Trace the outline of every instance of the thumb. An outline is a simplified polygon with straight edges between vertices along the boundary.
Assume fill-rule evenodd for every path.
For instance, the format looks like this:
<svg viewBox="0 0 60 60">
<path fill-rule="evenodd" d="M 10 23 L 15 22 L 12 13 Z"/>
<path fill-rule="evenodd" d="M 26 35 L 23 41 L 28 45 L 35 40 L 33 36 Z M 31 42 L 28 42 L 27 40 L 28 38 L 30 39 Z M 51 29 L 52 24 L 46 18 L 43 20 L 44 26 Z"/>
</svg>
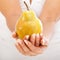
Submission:
<svg viewBox="0 0 60 60">
<path fill-rule="evenodd" d="M 16 32 L 13 32 L 12 35 L 13 38 L 17 38 L 18 36 Z"/>
</svg>

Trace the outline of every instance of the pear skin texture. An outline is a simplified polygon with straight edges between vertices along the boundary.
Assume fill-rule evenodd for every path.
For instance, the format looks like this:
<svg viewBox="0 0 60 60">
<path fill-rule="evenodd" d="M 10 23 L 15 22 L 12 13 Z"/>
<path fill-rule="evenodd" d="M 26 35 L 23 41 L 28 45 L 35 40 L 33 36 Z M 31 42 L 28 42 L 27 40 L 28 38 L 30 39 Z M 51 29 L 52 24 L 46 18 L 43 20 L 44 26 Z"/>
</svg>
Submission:
<svg viewBox="0 0 60 60">
<path fill-rule="evenodd" d="M 23 37 L 27 35 L 38 34 L 38 33 L 41 34 L 43 30 L 41 21 L 37 18 L 34 12 L 30 10 L 31 11 L 24 11 L 20 17 L 19 18 L 16 25 L 15 29 L 17 34 L 20 39 L 21 39 L 25 38 Z"/>
</svg>

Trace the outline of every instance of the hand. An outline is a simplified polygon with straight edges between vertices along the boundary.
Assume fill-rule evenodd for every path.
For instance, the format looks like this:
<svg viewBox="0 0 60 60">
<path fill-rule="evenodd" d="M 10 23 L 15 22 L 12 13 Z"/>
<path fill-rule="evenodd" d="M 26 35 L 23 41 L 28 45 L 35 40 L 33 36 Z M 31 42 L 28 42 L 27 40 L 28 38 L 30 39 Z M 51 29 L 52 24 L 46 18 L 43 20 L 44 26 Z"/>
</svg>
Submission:
<svg viewBox="0 0 60 60">
<path fill-rule="evenodd" d="M 24 55 L 33 56 L 40 54 L 42 54 L 45 50 L 46 49 L 48 44 L 46 40 L 40 35 L 38 34 L 34 34 L 31 36 L 27 35 L 29 36 L 25 36 L 23 40 L 17 38 L 16 32 L 15 34 L 14 32 L 13 37 L 14 37 L 18 40 L 17 41 L 15 45 L 16 47 L 19 51 L 21 53 Z"/>
</svg>

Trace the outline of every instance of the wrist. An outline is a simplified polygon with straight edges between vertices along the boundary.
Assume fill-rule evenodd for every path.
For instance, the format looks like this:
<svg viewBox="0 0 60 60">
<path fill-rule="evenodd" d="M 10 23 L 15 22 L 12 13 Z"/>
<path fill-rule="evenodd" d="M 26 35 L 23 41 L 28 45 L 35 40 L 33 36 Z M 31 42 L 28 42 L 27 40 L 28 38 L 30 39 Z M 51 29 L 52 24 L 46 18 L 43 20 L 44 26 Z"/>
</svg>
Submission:
<svg viewBox="0 0 60 60">
<path fill-rule="evenodd" d="M 43 34 L 48 40 L 52 40 L 51 39 L 53 35 L 54 31 L 55 22 L 49 21 L 45 21 L 41 23 L 43 24 Z"/>
</svg>

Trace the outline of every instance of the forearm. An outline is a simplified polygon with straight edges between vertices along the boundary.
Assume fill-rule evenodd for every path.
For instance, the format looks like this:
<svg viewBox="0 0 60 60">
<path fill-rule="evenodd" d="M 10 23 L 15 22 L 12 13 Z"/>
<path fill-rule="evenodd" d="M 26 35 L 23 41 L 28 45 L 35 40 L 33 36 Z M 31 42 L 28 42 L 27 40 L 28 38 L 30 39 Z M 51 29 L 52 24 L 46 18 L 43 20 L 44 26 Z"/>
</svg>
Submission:
<svg viewBox="0 0 60 60">
<path fill-rule="evenodd" d="M 42 12 L 40 16 L 41 21 L 42 19 L 43 27 L 43 34 L 48 38 L 50 38 L 52 33 L 54 29 L 54 26 L 56 22 L 57 18 L 59 18 L 60 14 L 60 0 L 46 0 L 45 4 L 42 10 Z"/>
<path fill-rule="evenodd" d="M 12 31 L 16 30 L 15 29 L 15 26 L 17 21 L 20 16 L 20 12 L 19 14 L 17 14 L 14 13 L 6 17 L 6 20 L 8 28 Z"/>
<path fill-rule="evenodd" d="M 2 9 L 0 9 L 3 14 L 6 18 L 7 23 L 10 30 L 13 31 L 15 27 L 16 22 L 18 19 L 21 13 L 21 10 L 19 0 L 0 0 L 0 8 Z"/>
</svg>

